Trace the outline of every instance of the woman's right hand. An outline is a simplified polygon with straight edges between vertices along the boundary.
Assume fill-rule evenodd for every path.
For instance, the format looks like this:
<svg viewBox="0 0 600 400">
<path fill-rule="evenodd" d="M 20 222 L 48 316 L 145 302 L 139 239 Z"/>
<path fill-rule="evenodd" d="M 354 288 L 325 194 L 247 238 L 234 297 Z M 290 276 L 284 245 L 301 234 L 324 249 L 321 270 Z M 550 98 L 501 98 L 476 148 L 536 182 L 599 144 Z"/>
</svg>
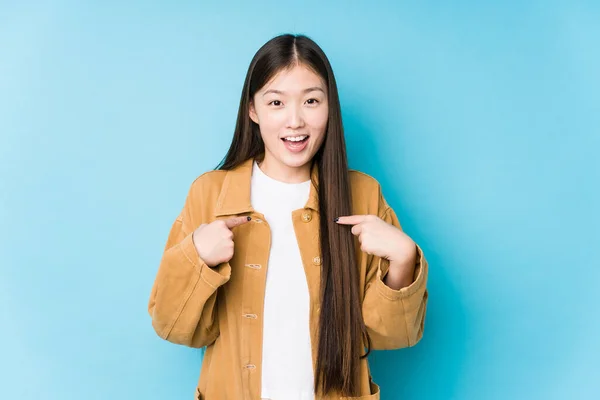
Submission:
<svg viewBox="0 0 600 400">
<path fill-rule="evenodd" d="M 192 237 L 195 246 L 199 256 L 209 267 L 214 267 L 221 263 L 230 261 L 234 253 L 234 246 L 232 228 L 241 225 L 250 221 L 250 217 L 243 216 L 241 217 L 234 217 L 227 219 L 214 221 L 209 224 L 202 224 L 193 232 Z"/>
</svg>

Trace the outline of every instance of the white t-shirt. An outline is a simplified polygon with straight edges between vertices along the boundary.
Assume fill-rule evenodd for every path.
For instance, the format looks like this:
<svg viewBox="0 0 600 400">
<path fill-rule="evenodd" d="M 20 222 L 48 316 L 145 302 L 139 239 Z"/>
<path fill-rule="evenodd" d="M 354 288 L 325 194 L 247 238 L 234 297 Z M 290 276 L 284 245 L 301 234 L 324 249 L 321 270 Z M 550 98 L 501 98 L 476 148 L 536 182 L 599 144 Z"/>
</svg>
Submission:
<svg viewBox="0 0 600 400">
<path fill-rule="evenodd" d="M 251 204 L 256 211 L 263 214 L 271 230 L 271 246 L 267 271 L 263 326 L 262 375 L 261 397 L 276 400 L 313 400 L 313 370 L 311 354 L 311 343 L 309 327 L 309 290 L 292 221 L 292 211 L 303 208 L 308 199 L 310 190 L 310 180 L 299 183 L 287 183 L 276 180 L 266 175 L 254 161 L 251 183 Z"/>
</svg>

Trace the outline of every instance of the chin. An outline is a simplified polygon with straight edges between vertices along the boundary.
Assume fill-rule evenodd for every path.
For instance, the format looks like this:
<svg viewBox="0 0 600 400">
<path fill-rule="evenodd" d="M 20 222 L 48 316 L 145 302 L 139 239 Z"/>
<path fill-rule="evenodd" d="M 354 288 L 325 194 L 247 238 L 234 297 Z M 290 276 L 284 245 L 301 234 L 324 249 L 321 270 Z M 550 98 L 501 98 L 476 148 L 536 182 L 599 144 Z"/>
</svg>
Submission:
<svg viewBox="0 0 600 400">
<path fill-rule="evenodd" d="M 279 159 L 282 163 L 289 167 L 296 168 L 302 167 L 311 161 L 312 155 L 303 154 L 299 155 L 295 155 L 285 154 Z"/>
</svg>

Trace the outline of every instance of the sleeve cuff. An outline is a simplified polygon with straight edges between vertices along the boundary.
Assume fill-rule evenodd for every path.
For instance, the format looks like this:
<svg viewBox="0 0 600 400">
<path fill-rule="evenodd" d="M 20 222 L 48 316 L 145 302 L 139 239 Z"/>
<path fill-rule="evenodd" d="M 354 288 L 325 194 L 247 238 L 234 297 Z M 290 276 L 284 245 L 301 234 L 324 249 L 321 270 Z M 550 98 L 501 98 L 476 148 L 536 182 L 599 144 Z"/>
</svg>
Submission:
<svg viewBox="0 0 600 400">
<path fill-rule="evenodd" d="M 379 292 L 385 297 L 391 300 L 396 300 L 407 297 L 411 295 L 421 288 L 425 280 L 425 262 L 422 250 L 417 243 L 417 260 L 413 277 L 413 282 L 408 286 L 396 290 L 391 288 L 384 283 L 383 280 L 389 269 L 389 261 L 380 257 L 377 273 L 376 271 L 376 279 L 375 284 Z M 382 263 L 386 263 L 385 273 L 382 273 Z"/>
<path fill-rule="evenodd" d="M 216 289 L 221 286 L 229 280 L 231 275 L 231 267 L 229 262 L 222 263 L 212 268 L 207 265 L 199 256 L 196 248 L 193 242 L 192 233 L 189 233 L 179 245 L 181 250 L 187 259 L 193 266 L 207 284 Z"/>
</svg>

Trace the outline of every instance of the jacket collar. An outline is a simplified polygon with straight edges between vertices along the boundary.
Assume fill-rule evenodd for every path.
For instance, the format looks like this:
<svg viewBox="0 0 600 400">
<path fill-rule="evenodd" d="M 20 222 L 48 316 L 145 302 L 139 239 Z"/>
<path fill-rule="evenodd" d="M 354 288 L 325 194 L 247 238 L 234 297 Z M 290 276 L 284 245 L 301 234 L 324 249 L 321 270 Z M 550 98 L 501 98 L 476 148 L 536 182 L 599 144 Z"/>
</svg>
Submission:
<svg viewBox="0 0 600 400">
<path fill-rule="evenodd" d="M 236 167 L 227 171 L 217 202 L 215 212 L 217 217 L 225 215 L 229 215 L 255 211 L 251 204 L 250 198 L 251 180 L 254 158 L 252 157 Z M 318 167 L 314 162 L 311 171 L 311 182 L 309 196 L 304 208 L 309 208 L 317 212 L 319 211 L 318 190 L 314 182 L 318 182 Z"/>
</svg>

